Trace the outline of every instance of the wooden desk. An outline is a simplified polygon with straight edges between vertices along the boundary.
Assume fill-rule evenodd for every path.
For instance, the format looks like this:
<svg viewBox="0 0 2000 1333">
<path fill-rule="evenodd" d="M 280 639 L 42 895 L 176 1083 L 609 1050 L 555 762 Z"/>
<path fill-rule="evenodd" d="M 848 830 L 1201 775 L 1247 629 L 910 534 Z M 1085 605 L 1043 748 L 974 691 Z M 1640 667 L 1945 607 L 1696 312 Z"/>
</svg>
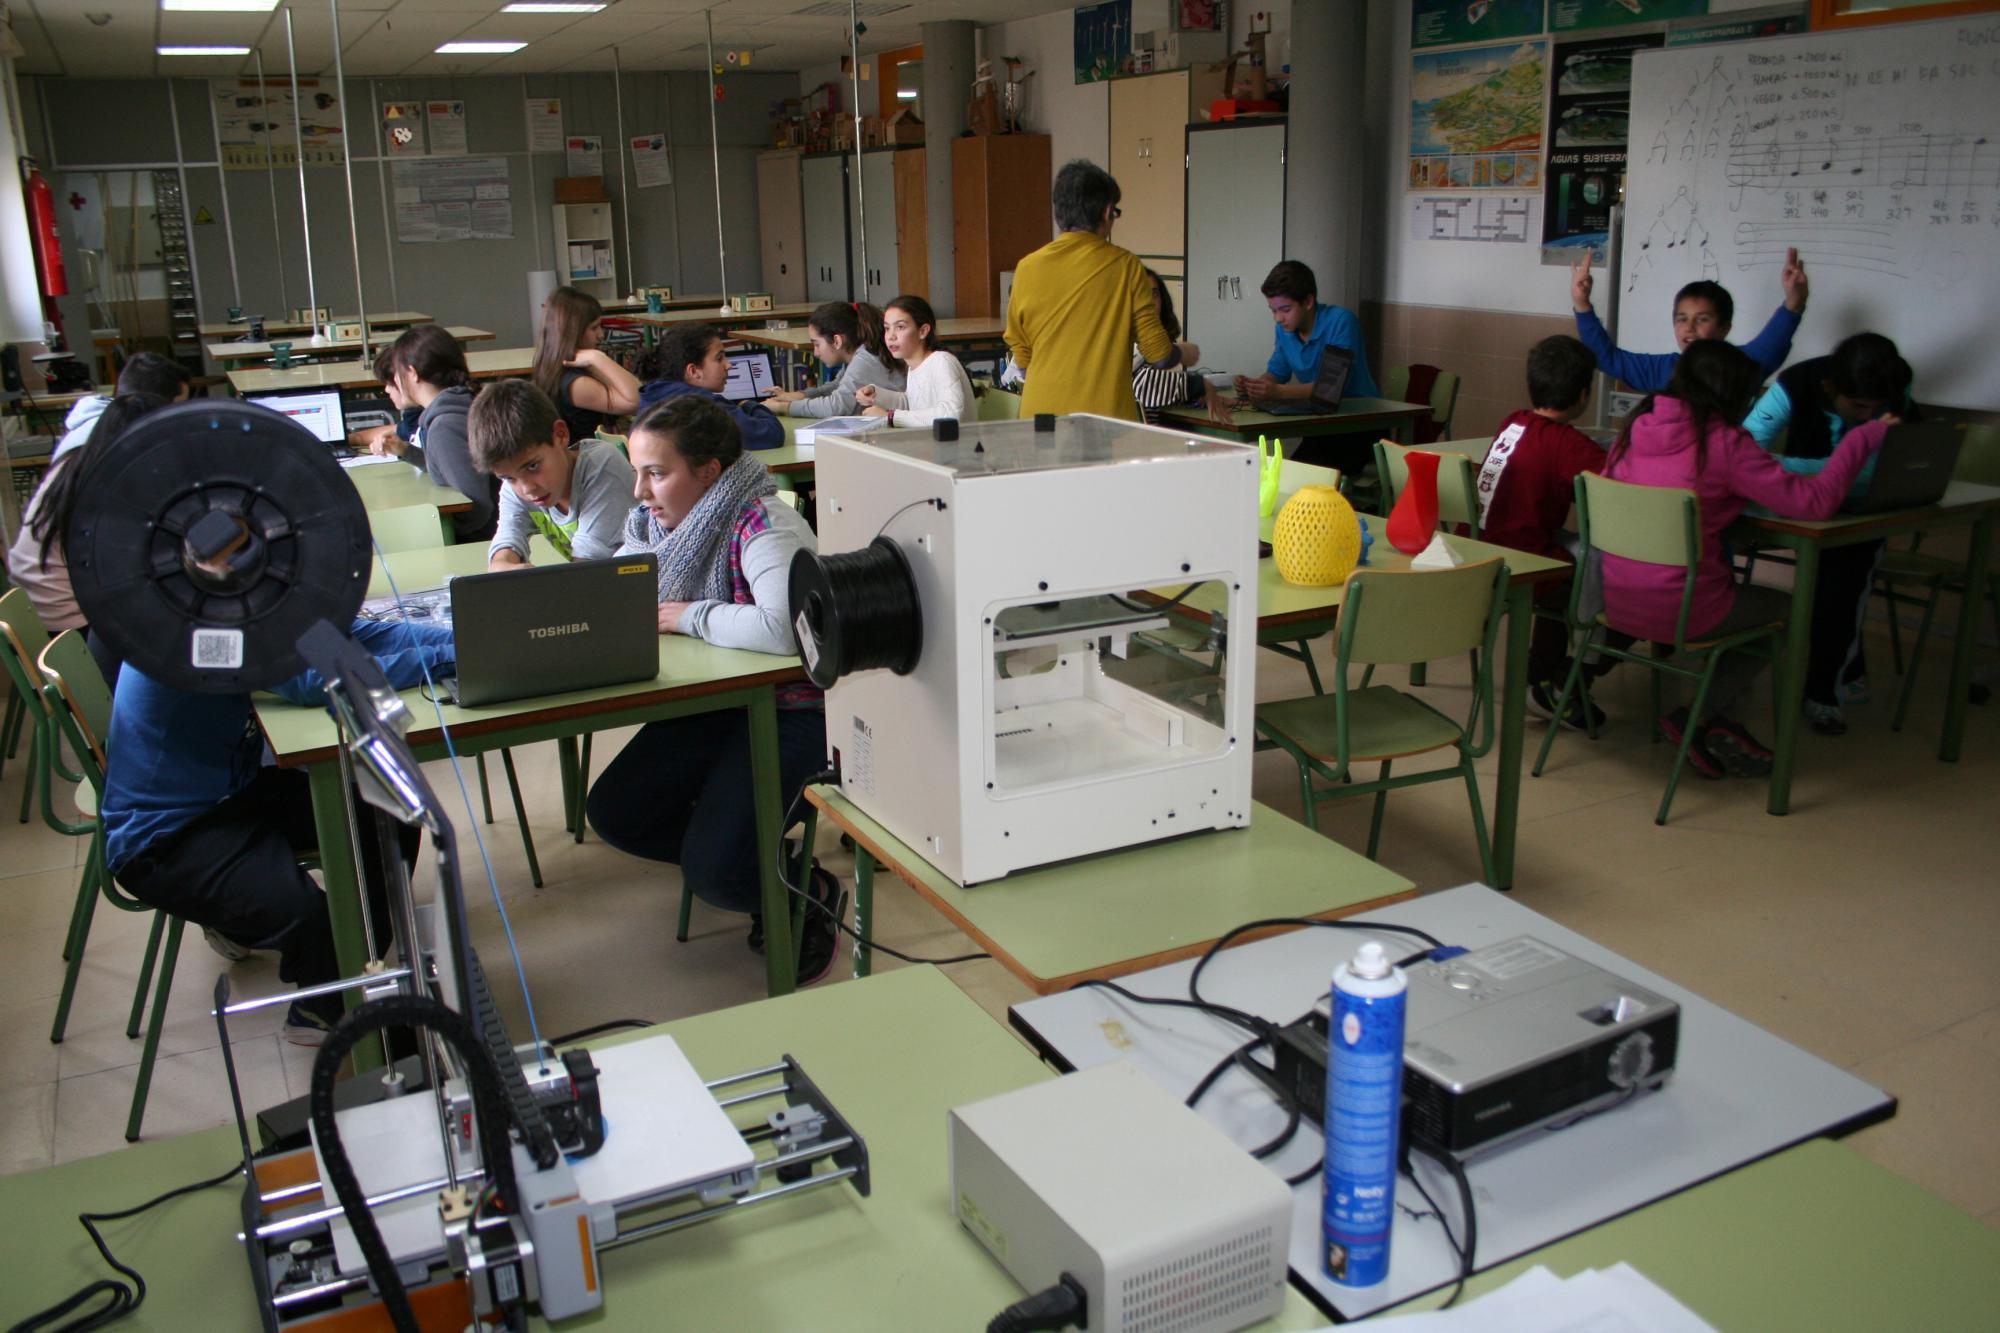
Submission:
<svg viewBox="0 0 2000 1333">
<path fill-rule="evenodd" d="M 1411 897 L 1411 882 L 1260 804 L 1254 804 L 1250 827 L 1200 833 L 1014 874 L 970 889 L 959 887 L 832 787 L 808 787 L 808 804 L 833 822 L 856 843 L 856 932 L 869 934 L 874 866 L 885 866 L 1040 995 L 1064 990 L 1085 979 L 1117 977 L 1197 955 L 1228 930 L 1247 921 L 1273 917 L 1337 918 Z M 865 975 L 870 963 L 865 946 L 855 946 L 856 972 Z"/>
<path fill-rule="evenodd" d="M 338 361 L 284 369 L 258 368 L 229 370 L 228 378 L 233 390 L 239 395 L 266 394 L 329 388 L 373 388 L 379 385 L 369 361 Z M 536 349 L 530 347 L 468 350 L 465 358 L 474 379 L 524 377 L 531 372 Z"/>
<path fill-rule="evenodd" d="M 1874 515 L 1843 515 L 1821 521 L 1746 516 L 1734 529 L 1756 544 L 1781 546 L 1793 551 L 1796 561 L 1785 645 L 1777 692 L 1777 727 L 1767 809 L 1776 816 L 1788 813 L 1802 708 L 1818 562 L 1822 550 L 1958 523 L 1971 525 L 1967 594 L 1963 597 L 1954 642 L 1944 724 L 1939 747 L 1939 760 L 1955 763 L 1961 752 L 1967 698 L 1992 541 L 1994 513 L 2000 510 L 2000 488 L 1954 480 L 1938 505 Z"/>
<path fill-rule="evenodd" d="M 795 983 L 790 906 L 775 872 L 781 821 L 774 686 L 803 679 L 798 659 L 720 648 L 682 635 L 661 635 L 659 676 L 650 680 L 470 708 L 433 704 L 419 688 L 402 692 L 413 723 L 407 737 L 420 760 L 433 760 L 448 755 L 443 722 L 460 756 L 664 719 L 731 708 L 748 710 L 766 933 L 767 983 L 771 994 L 788 993 Z M 356 975 L 367 961 L 349 819 L 340 779 L 333 722 L 324 708 L 298 707 L 267 693 L 256 696 L 256 716 L 278 765 L 308 772 L 338 959 L 343 975 Z M 386 564 L 404 592 L 440 587 L 448 576 L 486 572 L 486 548 L 477 543 L 389 554 Z M 377 559 L 373 593 L 383 587 L 383 560 Z"/>
<path fill-rule="evenodd" d="M 224 341 L 206 343 L 204 349 L 207 355 L 220 362 L 264 360 L 275 355 L 274 344 L 285 339 L 275 339 L 262 342 Z M 291 353 L 299 356 L 356 350 L 362 347 L 361 338 L 331 338 L 315 335 L 292 340 Z M 471 326 L 446 326 L 446 331 L 461 344 L 495 340 L 496 334 Z M 378 344 L 388 340 L 373 340 Z"/>
<path fill-rule="evenodd" d="M 1376 398 L 1348 398 L 1334 413 L 1278 414 L 1252 410 L 1231 413 L 1228 426 L 1211 421 L 1204 408 L 1188 406 L 1169 407 L 1161 410 L 1162 424 L 1239 442 L 1253 443 L 1261 436 L 1276 438 L 1312 438 L 1353 434 L 1382 434 L 1408 444 L 1412 438 L 1415 421 L 1430 415 L 1430 406 Z"/>
<path fill-rule="evenodd" d="M 394 311 L 376 314 L 371 312 L 366 316 L 370 330 L 401 329 L 413 325 L 434 322 L 434 317 L 426 313 L 410 311 Z M 203 323 L 198 326 L 198 333 L 205 338 L 228 338 L 242 335 L 250 329 L 250 322 L 247 318 L 237 322 Z M 266 335 L 281 335 L 311 332 L 315 327 L 311 322 L 267 318 L 262 321 Z M 329 321 L 336 324 L 358 323 L 363 318 L 359 315 L 340 315 Z"/>
</svg>

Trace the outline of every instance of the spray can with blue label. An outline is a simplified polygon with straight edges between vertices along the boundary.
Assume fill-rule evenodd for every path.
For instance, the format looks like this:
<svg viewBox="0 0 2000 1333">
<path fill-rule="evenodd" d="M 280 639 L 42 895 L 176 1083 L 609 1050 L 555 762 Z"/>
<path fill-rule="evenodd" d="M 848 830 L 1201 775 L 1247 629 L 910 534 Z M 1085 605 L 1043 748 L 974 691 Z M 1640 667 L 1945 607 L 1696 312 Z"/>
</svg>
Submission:
<svg viewBox="0 0 2000 1333">
<path fill-rule="evenodd" d="M 1407 982 L 1391 964 L 1381 944 L 1371 939 L 1333 973 L 1326 1096 L 1322 1223 L 1324 1273 L 1338 1285 L 1361 1288 L 1378 1285 L 1388 1274 L 1399 1139 Z"/>
</svg>

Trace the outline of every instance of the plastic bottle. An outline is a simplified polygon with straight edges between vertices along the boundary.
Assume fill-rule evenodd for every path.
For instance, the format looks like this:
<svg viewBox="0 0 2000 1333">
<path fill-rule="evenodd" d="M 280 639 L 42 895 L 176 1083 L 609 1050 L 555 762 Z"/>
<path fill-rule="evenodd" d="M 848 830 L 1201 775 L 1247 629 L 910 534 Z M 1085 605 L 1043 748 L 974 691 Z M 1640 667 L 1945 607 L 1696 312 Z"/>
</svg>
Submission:
<svg viewBox="0 0 2000 1333">
<path fill-rule="evenodd" d="M 1362 943 L 1352 960 L 1333 972 L 1326 1099 L 1322 1219 L 1324 1272 L 1336 1284 L 1349 1287 L 1375 1287 L 1388 1273 L 1400 1124 L 1406 999 L 1406 978 L 1390 963 L 1381 944 L 1372 940 Z"/>
</svg>

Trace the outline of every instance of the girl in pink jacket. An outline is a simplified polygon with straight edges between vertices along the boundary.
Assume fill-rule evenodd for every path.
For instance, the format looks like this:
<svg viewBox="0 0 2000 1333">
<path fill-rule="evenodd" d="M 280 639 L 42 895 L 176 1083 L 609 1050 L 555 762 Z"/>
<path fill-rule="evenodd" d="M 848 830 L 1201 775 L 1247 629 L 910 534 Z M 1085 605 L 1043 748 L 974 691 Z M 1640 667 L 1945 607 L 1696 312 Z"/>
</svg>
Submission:
<svg viewBox="0 0 2000 1333">
<path fill-rule="evenodd" d="M 1856 473 L 1879 449 L 1891 417 L 1849 431 L 1818 474 L 1790 474 L 1741 427 L 1763 379 L 1753 359 L 1726 343 L 1704 340 L 1689 346 L 1665 390 L 1641 405 L 1610 452 L 1603 475 L 1627 483 L 1693 489 L 1697 497 L 1703 545 L 1686 630 L 1688 640 L 1707 639 L 1787 619 L 1789 594 L 1756 585 L 1732 586 L 1724 531 L 1753 503 L 1781 516 L 1823 520 L 1836 513 Z M 1757 657 L 1732 652 L 1718 666 L 1688 755 L 1690 764 L 1707 777 L 1768 774 L 1772 753 L 1732 718 L 1733 705 L 1763 668 Z M 1639 639 L 1672 643 L 1683 589 L 1683 570 L 1606 555 L 1602 557 L 1604 612 L 1611 628 Z M 1690 721 L 1685 706 L 1658 720 L 1666 736 L 1677 744 Z"/>
</svg>

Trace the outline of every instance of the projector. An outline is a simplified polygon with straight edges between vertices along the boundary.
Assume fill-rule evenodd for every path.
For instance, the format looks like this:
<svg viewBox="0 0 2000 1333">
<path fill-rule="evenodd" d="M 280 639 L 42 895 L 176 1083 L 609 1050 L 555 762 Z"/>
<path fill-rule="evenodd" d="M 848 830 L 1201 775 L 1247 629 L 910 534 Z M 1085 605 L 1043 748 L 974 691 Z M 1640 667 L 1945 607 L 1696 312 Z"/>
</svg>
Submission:
<svg viewBox="0 0 2000 1333">
<path fill-rule="evenodd" d="M 953 1109 L 947 1120 L 953 1214 L 1028 1292 L 1041 1292 L 1067 1275 L 1086 1293 L 1085 1330 L 1144 1330 L 1148 1333 L 1227 1333 L 1277 1313 L 1285 1299 L 1293 1193 L 1279 1177 L 1132 1065 L 1121 1060 Z"/>
<path fill-rule="evenodd" d="M 1464 1157 L 1490 1151 L 1510 1141 L 1608 1107 L 1666 1082 L 1675 1066 L 1680 1013 L 1678 1003 L 1529 936 L 1520 936 L 1477 951 L 1407 967 L 1403 1131 L 1409 1140 Z M 1327 1001 L 1323 999 L 1310 1016 L 1282 1030 L 1275 1042 L 1275 1082 L 1315 1121 L 1324 1113 Z"/>
</svg>

